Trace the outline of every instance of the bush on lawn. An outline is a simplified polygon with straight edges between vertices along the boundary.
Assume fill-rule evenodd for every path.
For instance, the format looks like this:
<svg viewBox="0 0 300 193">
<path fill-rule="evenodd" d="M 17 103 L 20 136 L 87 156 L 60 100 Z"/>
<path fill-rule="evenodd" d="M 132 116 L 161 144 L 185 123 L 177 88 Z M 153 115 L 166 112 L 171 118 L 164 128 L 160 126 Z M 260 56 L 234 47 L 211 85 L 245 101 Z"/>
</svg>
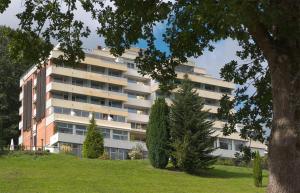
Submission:
<svg viewBox="0 0 300 193">
<path fill-rule="evenodd" d="M 253 171 L 254 183 L 256 187 L 261 187 L 262 185 L 262 171 L 261 160 L 258 150 L 255 154 L 255 155 L 253 163 Z"/>
<path fill-rule="evenodd" d="M 66 144 L 62 144 L 60 147 L 61 152 L 66 154 L 70 154 L 72 151 L 72 147 L 70 145 Z"/>
<path fill-rule="evenodd" d="M 99 159 L 104 160 L 110 160 L 110 157 L 108 152 L 107 151 L 103 151 L 105 152 L 99 157 Z"/>
<path fill-rule="evenodd" d="M 143 154 L 144 150 L 141 144 L 137 144 L 136 146 L 132 148 L 132 149 L 128 154 L 129 158 L 132 160 L 144 159 L 143 158 Z"/>
<path fill-rule="evenodd" d="M 104 150 L 104 145 L 102 133 L 100 131 L 96 131 L 96 123 L 94 117 L 94 115 L 90 121 L 90 122 L 85 140 L 83 144 L 83 151 L 82 153 L 84 158 L 89 158 L 93 159 L 98 158 L 103 154 Z"/>
</svg>

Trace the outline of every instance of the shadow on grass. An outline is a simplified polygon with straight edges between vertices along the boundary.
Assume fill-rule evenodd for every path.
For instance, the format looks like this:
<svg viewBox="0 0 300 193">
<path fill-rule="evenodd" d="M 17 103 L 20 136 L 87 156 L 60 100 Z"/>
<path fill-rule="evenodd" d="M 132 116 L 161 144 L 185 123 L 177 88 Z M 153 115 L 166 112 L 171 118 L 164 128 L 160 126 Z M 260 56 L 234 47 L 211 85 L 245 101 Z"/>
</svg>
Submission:
<svg viewBox="0 0 300 193">
<path fill-rule="evenodd" d="M 237 172 L 231 171 L 227 171 L 223 169 L 211 168 L 212 169 L 202 170 L 201 170 L 196 173 L 189 173 L 190 175 L 202 177 L 209 178 L 245 178 L 251 178 L 252 176 L 252 174 L 251 173 Z M 170 171 L 178 172 L 182 172 L 182 170 L 172 167 L 167 167 L 166 169 Z"/>
</svg>

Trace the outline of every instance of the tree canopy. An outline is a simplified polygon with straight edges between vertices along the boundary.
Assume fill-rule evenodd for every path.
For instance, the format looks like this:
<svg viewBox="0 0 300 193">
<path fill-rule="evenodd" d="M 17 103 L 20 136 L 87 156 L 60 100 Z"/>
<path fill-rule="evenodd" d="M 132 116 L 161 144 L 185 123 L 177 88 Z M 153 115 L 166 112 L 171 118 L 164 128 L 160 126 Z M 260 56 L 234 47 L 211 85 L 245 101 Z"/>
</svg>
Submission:
<svg viewBox="0 0 300 193">
<path fill-rule="evenodd" d="M 15 40 L 14 37 L 23 35 L 21 32 L 4 26 L 0 26 L 0 146 L 9 145 L 12 138 L 13 138 L 16 145 L 19 133 L 18 125 L 19 119 L 19 108 L 21 104 L 19 100 L 19 80 L 21 75 L 28 69 L 31 64 L 26 56 L 29 56 L 22 51 L 25 49 L 20 49 L 14 54 L 11 53 L 15 51 L 11 46 Z"/>
</svg>

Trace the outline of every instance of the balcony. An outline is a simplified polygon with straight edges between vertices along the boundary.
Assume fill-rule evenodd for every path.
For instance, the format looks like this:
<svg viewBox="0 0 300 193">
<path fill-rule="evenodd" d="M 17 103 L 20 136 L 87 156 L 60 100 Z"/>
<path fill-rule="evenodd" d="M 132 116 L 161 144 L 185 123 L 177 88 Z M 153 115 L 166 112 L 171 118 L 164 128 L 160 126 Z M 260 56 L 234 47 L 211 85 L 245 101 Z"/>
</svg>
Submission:
<svg viewBox="0 0 300 193">
<path fill-rule="evenodd" d="M 223 87 L 233 89 L 235 89 L 235 87 L 234 83 L 230 82 L 227 82 L 222 80 L 207 76 L 203 76 L 192 74 L 188 74 L 188 77 L 191 81 L 201 83 L 207 84 L 211 84 L 215 86 Z M 179 72 L 177 72 L 177 77 L 180 79 L 184 79 L 184 77 L 185 73 Z"/>
<path fill-rule="evenodd" d="M 204 111 L 209 110 L 210 113 L 217 113 L 218 111 L 219 106 L 211 105 L 204 105 L 203 111 L 204 109 Z"/>
<path fill-rule="evenodd" d="M 114 84 L 118 85 L 127 86 L 127 79 L 122 77 L 117 77 L 111 76 L 104 74 L 99 74 L 97 73 L 80 70 L 73 69 L 71 68 L 67 68 L 56 66 L 52 66 L 47 69 L 47 75 L 56 74 L 60 75 L 73 77 L 90 80 L 97 81 Z"/>
<path fill-rule="evenodd" d="M 104 106 L 87 103 L 79 102 L 74 101 L 52 98 L 47 101 L 47 107 L 54 106 L 67 108 L 85 110 L 85 111 L 94 112 L 98 112 L 107 114 L 124 116 L 128 116 L 128 114 L 127 109 Z"/>
<path fill-rule="evenodd" d="M 53 113 L 54 117 L 53 121 L 57 121 L 68 122 L 76 123 L 88 125 L 90 122 L 90 118 L 88 117 L 83 117 L 68 115 L 63 114 L 59 114 Z M 118 128 L 122 129 L 129 130 L 131 129 L 131 125 L 128 123 L 124 122 L 110 121 L 106 120 L 94 119 L 96 120 L 96 124 L 99 126 L 107 127 Z"/>
<path fill-rule="evenodd" d="M 23 121 L 20 121 L 19 124 L 19 128 L 18 126 L 19 130 L 22 130 L 23 126 Z"/>
<path fill-rule="evenodd" d="M 209 91 L 208 90 L 196 89 L 198 94 L 200 97 L 212 99 L 219 100 L 223 97 L 224 94 L 219 92 Z M 231 95 L 227 95 L 232 99 L 233 99 L 233 96 Z"/>
<path fill-rule="evenodd" d="M 19 109 L 19 114 L 20 116 L 23 112 L 23 107 L 22 105 Z"/>
<path fill-rule="evenodd" d="M 128 101 L 124 103 L 124 105 L 137 107 L 150 108 L 151 108 L 152 103 L 151 100 L 140 99 L 134 98 L 128 98 Z"/>
<path fill-rule="evenodd" d="M 22 101 L 23 99 L 23 92 L 21 92 L 19 96 L 19 101 Z"/>
<path fill-rule="evenodd" d="M 117 92 L 113 92 L 105 90 L 103 90 L 87 87 L 73 85 L 69 85 L 62 83 L 55 82 L 51 82 L 51 83 L 47 85 L 47 92 L 52 90 L 80 94 L 85 95 L 98 97 L 116 100 L 123 101 L 127 101 L 127 96 L 125 93 Z"/>
<path fill-rule="evenodd" d="M 125 76 L 139 78 L 137 79 L 144 80 L 148 80 L 151 78 L 148 76 L 142 76 L 139 72 L 138 74 L 138 70 L 136 69 L 129 68 L 128 67 L 127 72 L 124 73 Z"/>
<path fill-rule="evenodd" d="M 127 120 L 129 121 L 143 123 L 148 123 L 149 119 L 149 115 L 138 114 L 132 113 L 128 113 L 128 117 Z"/>
<path fill-rule="evenodd" d="M 139 91 L 137 92 L 147 93 L 151 93 L 151 90 L 149 85 L 138 84 L 134 83 L 128 83 L 124 89 L 126 90 Z"/>
</svg>

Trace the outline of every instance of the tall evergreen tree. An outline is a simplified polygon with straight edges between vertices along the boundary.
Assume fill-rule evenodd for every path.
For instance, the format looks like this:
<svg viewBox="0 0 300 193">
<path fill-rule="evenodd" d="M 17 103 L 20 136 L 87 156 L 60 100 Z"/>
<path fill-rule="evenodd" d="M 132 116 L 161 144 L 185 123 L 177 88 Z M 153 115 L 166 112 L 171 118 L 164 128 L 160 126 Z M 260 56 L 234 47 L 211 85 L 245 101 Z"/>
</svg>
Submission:
<svg viewBox="0 0 300 193">
<path fill-rule="evenodd" d="M 255 154 L 254 160 L 253 163 L 253 171 L 254 183 L 256 187 L 261 187 L 262 185 L 262 171 L 261 158 L 259 153 L 258 150 Z"/>
<path fill-rule="evenodd" d="M 83 157 L 88 158 L 98 158 L 103 154 L 104 150 L 104 145 L 102 133 L 100 131 L 96 131 L 96 123 L 94 117 L 95 116 L 93 116 L 88 127 L 87 135 L 83 144 L 83 149 L 82 151 Z"/>
<path fill-rule="evenodd" d="M 147 129 L 146 136 L 146 140 L 148 151 L 148 155 L 150 162 L 154 168 L 165 168 L 168 163 L 169 155 L 169 120 L 168 122 L 169 116 L 169 108 L 167 104 L 166 103 L 164 98 L 157 98 L 151 109 L 151 112 Z"/>
<path fill-rule="evenodd" d="M 212 122 L 207 120 L 208 116 L 208 112 L 203 111 L 203 102 L 202 100 L 193 88 L 192 82 L 188 78 L 185 74 L 185 78 L 180 86 L 179 90 L 175 94 L 171 108 L 170 120 L 171 128 L 171 143 L 174 150 L 172 154 L 173 159 L 178 166 L 188 172 L 193 173 L 200 169 L 205 169 L 209 167 L 217 159 L 210 154 L 214 151 L 213 142 L 214 144 L 214 137 L 211 135 L 215 132 L 212 128 Z"/>
</svg>

